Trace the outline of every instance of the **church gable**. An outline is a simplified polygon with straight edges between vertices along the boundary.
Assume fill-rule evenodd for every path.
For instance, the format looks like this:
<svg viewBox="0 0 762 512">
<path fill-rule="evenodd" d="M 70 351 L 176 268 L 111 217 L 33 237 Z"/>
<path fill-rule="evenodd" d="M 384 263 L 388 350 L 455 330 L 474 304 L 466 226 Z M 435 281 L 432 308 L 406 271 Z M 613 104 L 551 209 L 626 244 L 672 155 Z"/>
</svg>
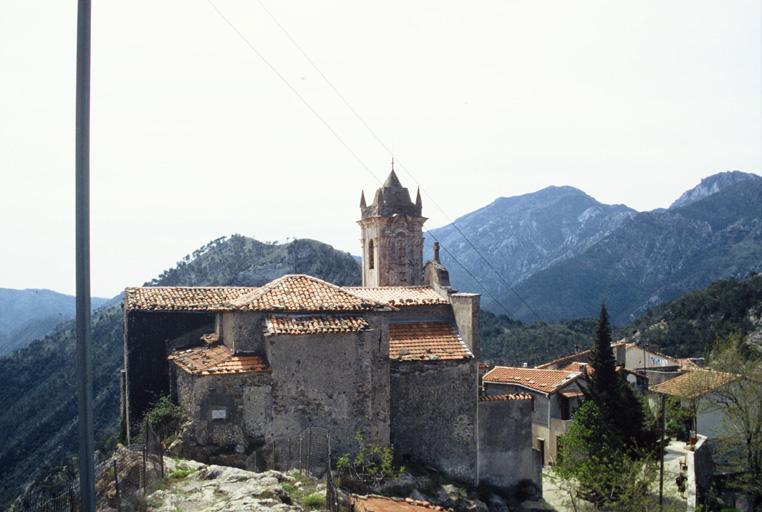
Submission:
<svg viewBox="0 0 762 512">
<path fill-rule="evenodd" d="M 379 302 L 366 299 L 348 292 L 340 287 L 311 276 L 303 275 L 288 275 L 277 279 L 257 289 L 230 302 L 232 309 L 239 311 L 370 311 L 388 309 L 385 305 Z"/>
</svg>

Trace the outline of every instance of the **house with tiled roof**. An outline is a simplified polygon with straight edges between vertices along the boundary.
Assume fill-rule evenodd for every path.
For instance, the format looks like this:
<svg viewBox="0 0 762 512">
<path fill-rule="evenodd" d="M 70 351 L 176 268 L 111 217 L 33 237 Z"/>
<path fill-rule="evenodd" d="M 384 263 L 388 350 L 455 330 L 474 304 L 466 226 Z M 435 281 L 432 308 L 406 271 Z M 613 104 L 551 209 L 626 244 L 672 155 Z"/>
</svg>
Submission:
<svg viewBox="0 0 762 512">
<path fill-rule="evenodd" d="M 698 434 L 711 439 L 722 437 L 728 433 L 728 426 L 726 425 L 725 408 L 720 405 L 724 399 L 720 392 L 725 388 L 733 385 L 739 376 L 733 374 L 695 367 L 686 369 L 685 373 L 677 377 L 650 387 L 651 392 L 678 399 L 683 407 L 690 410 L 693 422 L 692 429 Z"/>
<path fill-rule="evenodd" d="M 693 359 L 683 360 L 672 357 L 655 350 L 655 346 L 645 343 L 635 343 L 624 339 L 611 343 L 611 348 L 617 365 L 623 373 L 627 382 L 637 391 L 643 392 L 650 386 L 671 379 L 681 374 L 682 370 L 689 365 L 696 367 L 699 365 Z M 590 349 L 580 351 L 540 364 L 536 368 L 551 369 L 565 369 L 575 365 L 585 364 L 589 362 Z"/>
<path fill-rule="evenodd" d="M 482 377 L 485 397 L 500 397 L 517 393 L 531 397 L 532 410 L 531 415 L 531 427 L 534 447 L 540 454 L 544 465 L 553 464 L 557 459 L 558 437 L 566 432 L 574 409 L 578 406 L 583 397 L 580 381 L 584 374 L 584 368 L 577 364 L 572 364 L 570 369 L 559 370 L 540 368 L 495 366 Z"/>
<path fill-rule="evenodd" d="M 125 290 L 125 366 L 123 374 L 123 420 L 128 439 L 145 412 L 158 397 L 168 394 L 187 411 L 192 421 L 187 436 L 200 454 L 219 454 L 268 467 L 269 447 L 285 436 L 295 436 L 310 427 L 329 431 L 334 455 L 358 449 L 357 433 L 370 443 L 393 447 L 399 463 L 433 466 L 452 478 L 474 485 L 486 484 L 507 489 L 522 480 L 539 481 L 539 468 L 531 444 L 531 401 L 526 394 L 505 394 L 506 399 L 478 400 L 479 295 L 454 291 L 435 244 L 434 259 L 423 265 L 422 205 L 419 193 L 413 202 L 393 170 L 369 206 L 361 195 L 362 287 L 341 287 L 307 275 L 286 275 L 259 287 L 139 287 Z M 511 454 L 510 468 L 496 454 Z"/>
</svg>

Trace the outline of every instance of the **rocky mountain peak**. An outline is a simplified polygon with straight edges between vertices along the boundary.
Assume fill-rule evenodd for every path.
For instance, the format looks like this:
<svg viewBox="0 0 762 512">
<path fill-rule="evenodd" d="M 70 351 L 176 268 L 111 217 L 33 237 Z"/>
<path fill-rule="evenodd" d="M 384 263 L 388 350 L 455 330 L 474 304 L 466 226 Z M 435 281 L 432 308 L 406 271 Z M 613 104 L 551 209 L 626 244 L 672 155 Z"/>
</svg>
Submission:
<svg viewBox="0 0 762 512">
<path fill-rule="evenodd" d="M 706 177 L 696 186 L 685 192 L 675 201 L 668 208 L 673 209 L 690 204 L 705 198 L 722 190 L 727 187 L 746 180 L 762 180 L 760 176 L 750 173 L 735 170 L 722 172 Z"/>
</svg>

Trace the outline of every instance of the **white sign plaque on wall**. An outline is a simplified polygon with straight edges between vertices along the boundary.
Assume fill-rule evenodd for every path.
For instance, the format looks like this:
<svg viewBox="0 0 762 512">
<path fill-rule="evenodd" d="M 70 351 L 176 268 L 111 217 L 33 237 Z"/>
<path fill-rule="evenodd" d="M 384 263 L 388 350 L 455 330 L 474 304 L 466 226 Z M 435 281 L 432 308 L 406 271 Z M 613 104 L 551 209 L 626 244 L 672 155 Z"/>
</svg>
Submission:
<svg viewBox="0 0 762 512">
<path fill-rule="evenodd" d="M 225 420 L 226 418 L 226 412 L 227 412 L 225 408 L 216 408 L 211 410 L 211 419 L 214 420 Z"/>
</svg>

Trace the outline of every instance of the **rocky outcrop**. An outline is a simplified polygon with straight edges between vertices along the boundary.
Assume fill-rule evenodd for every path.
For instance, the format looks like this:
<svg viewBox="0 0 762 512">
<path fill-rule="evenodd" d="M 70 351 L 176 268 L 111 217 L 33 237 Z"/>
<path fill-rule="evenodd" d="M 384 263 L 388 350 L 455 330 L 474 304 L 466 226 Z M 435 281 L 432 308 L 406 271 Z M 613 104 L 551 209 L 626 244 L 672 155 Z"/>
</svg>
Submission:
<svg viewBox="0 0 762 512">
<path fill-rule="evenodd" d="M 753 174 L 739 171 L 735 171 L 729 171 L 718 173 L 703 179 L 697 186 L 685 192 L 675 201 L 670 205 L 670 209 L 681 207 L 700 200 L 718 192 L 723 189 L 739 182 L 751 179 L 760 178 Z"/>
<path fill-rule="evenodd" d="M 147 496 L 146 502 L 150 509 L 159 512 L 173 512 L 179 510 L 190 512 L 199 511 L 235 511 L 248 510 L 282 512 L 302 512 L 302 507 L 293 504 L 282 484 L 297 484 L 296 478 L 283 473 L 272 471 L 257 473 L 231 467 L 203 464 L 190 461 L 178 462 L 168 459 L 169 478 L 165 481 L 165 485 Z M 182 465 L 185 469 L 178 469 Z"/>
</svg>

